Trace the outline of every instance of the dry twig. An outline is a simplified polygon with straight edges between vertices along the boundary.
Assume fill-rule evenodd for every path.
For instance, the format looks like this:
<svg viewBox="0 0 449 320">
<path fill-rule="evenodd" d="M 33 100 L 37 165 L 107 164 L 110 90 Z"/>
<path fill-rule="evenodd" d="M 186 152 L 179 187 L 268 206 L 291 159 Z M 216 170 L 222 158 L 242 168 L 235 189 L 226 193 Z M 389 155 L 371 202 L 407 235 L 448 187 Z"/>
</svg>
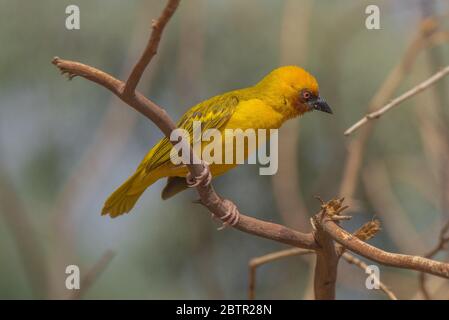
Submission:
<svg viewBox="0 0 449 320">
<path fill-rule="evenodd" d="M 148 43 L 142 55 L 134 67 L 126 83 L 126 85 L 123 91 L 125 96 L 133 94 L 141 78 L 143 73 L 148 65 L 156 54 L 158 49 L 159 43 L 161 39 L 162 34 L 166 25 L 176 10 L 181 0 L 169 0 L 163 11 L 161 15 L 157 20 L 153 20 L 152 23 L 153 32 L 152 32 Z"/>
<path fill-rule="evenodd" d="M 364 125 L 370 120 L 376 119 L 380 118 L 383 114 L 387 112 L 391 109 L 397 106 L 408 99 L 421 92 L 428 88 L 449 74 L 449 66 L 447 66 L 429 78 L 406 92 L 393 100 L 378 110 L 375 111 L 368 114 L 345 131 L 344 135 L 349 135 L 357 130 Z"/>
</svg>

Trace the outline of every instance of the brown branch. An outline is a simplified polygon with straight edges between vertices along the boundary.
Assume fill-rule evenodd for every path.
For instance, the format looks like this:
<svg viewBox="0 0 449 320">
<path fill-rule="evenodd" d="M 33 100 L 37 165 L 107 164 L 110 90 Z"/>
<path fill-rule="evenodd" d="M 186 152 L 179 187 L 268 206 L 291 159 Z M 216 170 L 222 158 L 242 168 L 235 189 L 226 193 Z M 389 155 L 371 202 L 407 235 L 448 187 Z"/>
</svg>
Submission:
<svg viewBox="0 0 449 320">
<path fill-rule="evenodd" d="M 80 284 L 80 289 L 75 291 L 71 298 L 72 299 L 77 300 L 82 298 L 84 294 L 88 291 L 93 284 L 105 270 L 115 255 L 114 251 L 107 250 L 103 255 L 98 261 L 97 263 L 93 265 L 91 269 L 84 275 L 86 276 L 81 277 Z"/>
<path fill-rule="evenodd" d="M 314 281 L 314 287 L 315 299 L 320 300 L 334 300 L 336 293 L 335 291 L 336 287 L 337 271 L 339 259 L 339 256 L 333 241 L 326 233 L 320 231 L 318 234 L 322 234 L 316 239 L 323 247 L 316 251 L 317 260 L 316 258 Z"/>
<path fill-rule="evenodd" d="M 425 272 L 430 274 L 449 279 L 449 264 L 428 259 L 423 257 L 392 253 L 379 249 L 360 240 L 341 228 L 331 220 L 325 219 L 322 224 L 324 230 L 336 241 L 345 247 L 349 250 L 354 252 L 369 259 L 384 265 L 400 268 Z"/>
<path fill-rule="evenodd" d="M 443 78 L 449 74 L 449 66 L 447 66 L 426 80 L 422 82 L 398 97 L 394 99 L 389 103 L 377 110 L 368 114 L 345 131 L 344 135 L 349 135 L 354 132 L 367 123 L 371 120 L 380 118 L 384 114 L 393 108 L 398 106 L 403 102 L 411 98 L 417 94 L 421 92 L 430 87 Z"/>
<path fill-rule="evenodd" d="M 322 223 L 323 219 L 332 216 L 333 219 L 339 219 L 345 216 L 340 216 L 340 213 L 347 208 L 342 206 L 344 199 L 332 200 L 326 203 L 321 198 L 317 197 L 322 204 L 321 207 L 321 211 L 311 219 L 311 221 L 314 231 L 314 237 L 319 246 L 316 250 L 316 260 L 314 278 L 314 288 L 315 298 L 318 300 L 335 300 L 335 293 L 337 273 L 338 264 L 340 256 L 339 250 L 332 239 L 323 228 Z"/>
<path fill-rule="evenodd" d="M 309 250 L 295 248 L 291 249 L 287 249 L 275 252 L 251 259 L 248 266 L 249 270 L 248 296 L 250 300 L 255 299 L 256 277 L 256 272 L 258 267 L 265 264 L 288 257 L 303 255 L 316 252 L 315 250 Z M 350 254 L 343 251 L 345 247 L 337 247 L 338 254 L 342 256 L 348 263 L 353 264 L 364 270 L 368 267 L 364 262 Z M 368 223 L 358 230 L 358 233 L 365 231 L 363 234 L 366 240 L 372 237 L 379 228 L 372 228 L 372 223 Z M 384 284 L 378 279 L 380 285 L 380 289 L 392 300 L 397 300 L 397 299 L 393 292 Z M 319 272 L 314 274 L 316 275 L 315 279 L 320 277 Z M 326 260 L 321 263 L 327 265 Z M 357 236 L 362 238 L 362 235 L 354 235 Z M 331 289 L 326 291 L 332 291 Z M 364 230 L 369 229 L 371 230 Z"/>
<path fill-rule="evenodd" d="M 281 259 L 288 257 L 308 254 L 314 252 L 314 250 L 301 249 L 297 248 L 290 248 L 292 249 L 287 249 L 275 252 L 258 257 L 251 259 L 248 266 L 249 268 L 249 275 L 248 294 L 248 298 L 251 300 L 255 299 L 256 275 L 257 268 L 262 265 Z"/>
<path fill-rule="evenodd" d="M 133 69 L 126 83 L 126 85 L 123 91 L 125 96 L 129 96 L 133 94 L 141 78 L 143 73 L 148 65 L 152 59 L 157 53 L 157 51 L 162 34 L 166 25 L 176 10 L 181 0 L 169 0 L 161 15 L 157 20 L 153 20 L 152 23 L 153 32 L 152 32 L 148 43 L 141 57 L 136 64 Z"/>
<path fill-rule="evenodd" d="M 342 257 L 350 264 L 353 264 L 365 271 L 367 270 L 368 266 L 368 265 L 356 257 L 348 253 L 343 253 Z M 379 284 L 380 289 L 392 300 L 398 300 L 398 299 L 394 293 L 383 283 L 377 278 L 375 274 L 373 274 L 376 280 Z"/>
</svg>

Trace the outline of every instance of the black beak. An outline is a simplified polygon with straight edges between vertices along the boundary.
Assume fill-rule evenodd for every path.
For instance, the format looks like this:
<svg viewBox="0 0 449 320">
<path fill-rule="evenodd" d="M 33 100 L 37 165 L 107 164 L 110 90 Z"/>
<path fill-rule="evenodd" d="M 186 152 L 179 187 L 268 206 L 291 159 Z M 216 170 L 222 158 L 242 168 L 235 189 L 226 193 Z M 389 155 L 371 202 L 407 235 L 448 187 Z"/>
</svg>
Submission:
<svg viewBox="0 0 449 320">
<path fill-rule="evenodd" d="M 314 109 L 317 110 L 331 114 L 333 114 L 332 110 L 325 100 L 323 98 L 319 97 L 317 97 L 317 99 L 309 102 L 309 106 Z"/>
</svg>

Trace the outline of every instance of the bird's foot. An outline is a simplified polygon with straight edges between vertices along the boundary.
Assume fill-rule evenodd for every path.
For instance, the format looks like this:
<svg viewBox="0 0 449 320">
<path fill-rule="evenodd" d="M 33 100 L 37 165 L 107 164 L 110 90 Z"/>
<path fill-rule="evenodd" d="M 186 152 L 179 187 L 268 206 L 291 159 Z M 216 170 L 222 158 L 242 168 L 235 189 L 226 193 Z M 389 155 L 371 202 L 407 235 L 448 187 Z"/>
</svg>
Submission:
<svg viewBox="0 0 449 320">
<path fill-rule="evenodd" d="M 190 172 L 187 174 L 186 179 L 188 186 L 192 188 L 200 185 L 205 186 L 209 185 L 212 179 L 212 175 L 210 171 L 208 163 L 204 161 L 202 161 L 203 168 L 204 168 L 200 175 L 194 177 Z"/>
<path fill-rule="evenodd" d="M 240 218 L 240 214 L 238 210 L 236 205 L 231 201 L 224 198 L 223 203 L 223 204 L 225 208 L 226 214 L 220 217 L 217 217 L 216 215 L 212 213 L 212 217 L 216 219 L 219 219 L 222 223 L 222 225 L 216 230 L 222 230 L 229 226 L 235 227 L 234 226 L 238 223 Z"/>
</svg>

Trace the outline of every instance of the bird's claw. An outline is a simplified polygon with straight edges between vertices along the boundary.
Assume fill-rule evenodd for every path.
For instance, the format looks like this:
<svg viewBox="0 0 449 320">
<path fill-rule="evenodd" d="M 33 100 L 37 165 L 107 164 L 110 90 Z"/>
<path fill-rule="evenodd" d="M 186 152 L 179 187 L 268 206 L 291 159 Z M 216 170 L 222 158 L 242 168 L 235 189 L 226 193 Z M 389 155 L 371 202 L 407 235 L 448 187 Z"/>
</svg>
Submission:
<svg viewBox="0 0 449 320">
<path fill-rule="evenodd" d="M 200 185 L 204 186 L 208 186 L 211 183 L 212 177 L 208 164 L 204 161 L 202 161 L 203 168 L 204 168 L 200 175 L 194 177 L 190 172 L 187 174 L 186 179 L 188 187 L 192 187 L 190 188 L 196 187 Z"/>
<path fill-rule="evenodd" d="M 224 198 L 223 203 L 227 212 L 224 216 L 220 217 L 215 216 L 217 215 L 212 214 L 213 218 L 217 218 L 221 220 L 222 221 L 222 225 L 218 228 L 216 229 L 219 231 L 224 229 L 229 226 L 235 227 L 234 226 L 238 223 L 240 218 L 240 214 L 238 210 L 236 205 L 231 201 Z"/>
</svg>

